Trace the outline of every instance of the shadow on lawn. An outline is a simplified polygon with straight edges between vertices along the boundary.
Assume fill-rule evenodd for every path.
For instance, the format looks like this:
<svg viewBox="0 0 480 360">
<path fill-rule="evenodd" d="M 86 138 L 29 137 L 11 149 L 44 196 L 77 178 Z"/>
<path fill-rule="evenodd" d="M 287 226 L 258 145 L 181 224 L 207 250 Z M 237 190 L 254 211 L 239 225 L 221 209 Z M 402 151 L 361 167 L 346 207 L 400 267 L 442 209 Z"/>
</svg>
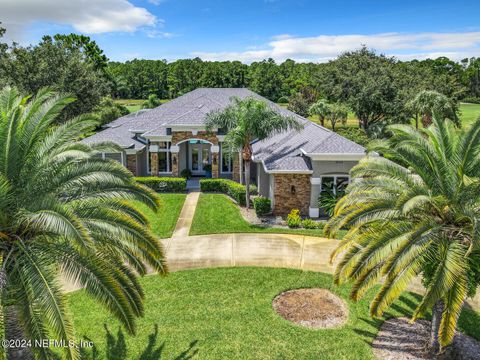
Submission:
<svg viewBox="0 0 480 360">
<path fill-rule="evenodd" d="M 98 349 L 95 345 L 89 349 L 81 348 L 81 360 L 98 360 L 102 359 L 111 360 L 126 360 L 132 358 L 132 354 L 128 354 L 125 336 L 121 328 L 119 328 L 116 336 L 109 330 L 106 324 L 104 324 L 106 343 L 105 356 L 101 355 Z M 146 347 L 138 358 L 140 360 L 159 360 L 163 358 L 163 353 L 165 346 L 165 341 L 164 341 L 157 345 L 158 335 L 158 325 L 154 324 L 154 330 L 148 337 L 148 342 Z M 175 357 L 173 358 L 176 360 L 188 360 L 193 358 L 198 352 L 196 348 L 198 341 L 194 340 L 189 344 L 188 348 Z M 84 339 L 88 341 L 92 340 L 86 337 Z"/>
</svg>

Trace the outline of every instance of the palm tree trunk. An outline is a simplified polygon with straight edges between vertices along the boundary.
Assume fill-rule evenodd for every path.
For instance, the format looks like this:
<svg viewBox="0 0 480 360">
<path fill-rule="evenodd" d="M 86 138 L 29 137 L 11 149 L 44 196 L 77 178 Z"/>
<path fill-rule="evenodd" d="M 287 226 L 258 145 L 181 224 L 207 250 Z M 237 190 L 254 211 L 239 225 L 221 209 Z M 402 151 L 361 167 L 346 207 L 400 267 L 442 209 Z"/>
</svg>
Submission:
<svg viewBox="0 0 480 360">
<path fill-rule="evenodd" d="M 325 117 L 323 116 L 319 116 L 320 121 L 321 125 L 321 126 L 325 126 Z"/>
<path fill-rule="evenodd" d="M 439 331 L 442 314 L 444 305 L 442 300 L 438 300 L 433 307 L 432 312 L 431 334 L 430 343 L 431 349 L 434 354 L 440 354 L 441 348 L 439 341 Z"/>
<path fill-rule="evenodd" d="M 20 325 L 18 317 L 17 311 L 14 306 L 8 306 L 6 309 L 6 317 L 5 322 L 6 338 L 9 342 L 15 340 L 21 343 L 25 338 L 23 330 Z M 7 352 L 7 356 L 8 360 L 34 360 L 34 356 L 32 352 L 30 347 L 9 346 Z"/>
<path fill-rule="evenodd" d="M 416 114 L 415 117 L 415 125 L 417 130 L 418 130 L 419 124 L 418 118 L 418 114 Z"/>
<path fill-rule="evenodd" d="M 424 114 L 422 117 L 422 124 L 424 128 L 426 128 L 432 124 L 432 116 L 429 114 Z"/>
<path fill-rule="evenodd" d="M 251 161 L 249 160 L 245 160 L 245 175 L 246 193 L 246 208 L 249 209 L 250 199 L 250 192 L 249 188 L 250 184 L 250 165 Z"/>
</svg>

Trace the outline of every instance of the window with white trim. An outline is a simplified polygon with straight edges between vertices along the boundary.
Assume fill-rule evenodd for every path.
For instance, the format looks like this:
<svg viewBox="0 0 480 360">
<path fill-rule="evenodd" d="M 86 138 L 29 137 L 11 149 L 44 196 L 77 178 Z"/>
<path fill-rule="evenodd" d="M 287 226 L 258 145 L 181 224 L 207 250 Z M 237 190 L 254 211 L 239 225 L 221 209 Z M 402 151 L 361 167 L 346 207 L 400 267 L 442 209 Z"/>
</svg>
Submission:
<svg viewBox="0 0 480 360">
<path fill-rule="evenodd" d="M 161 173 L 171 173 L 172 169 L 172 157 L 170 147 L 171 149 L 171 142 L 159 142 L 158 145 L 158 172 Z M 148 172 L 151 173 L 151 161 L 148 162 L 149 167 Z"/>
<path fill-rule="evenodd" d="M 338 192 L 344 192 L 349 183 L 350 180 L 348 175 L 342 175 L 344 174 L 340 175 L 332 175 L 322 176 L 321 179 L 321 187 L 320 192 L 330 190 L 335 194 Z"/>
<path fill-rule="evenodd" d="M 233 153 L 230 152 L 225 150 L 223 144 L 220 145 L 221 157 L 221 172 L 224 173 L 232 173 L 233 167 Z"/>
</svg>

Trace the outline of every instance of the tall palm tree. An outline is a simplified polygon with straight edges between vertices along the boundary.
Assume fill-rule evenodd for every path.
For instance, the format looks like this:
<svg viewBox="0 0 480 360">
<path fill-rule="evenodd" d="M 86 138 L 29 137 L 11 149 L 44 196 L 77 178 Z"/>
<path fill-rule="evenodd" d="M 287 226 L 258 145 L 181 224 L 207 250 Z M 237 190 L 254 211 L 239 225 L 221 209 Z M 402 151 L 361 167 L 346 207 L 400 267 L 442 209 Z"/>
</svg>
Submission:
<svg viewBox="0 0 480 360">
<path fill-rule="evenodd" d="M 407 107 L 412 111 L 413 111 L 417 119 L 419 113 L 422 118 L 422 123 L 423 127 L 428 127 L 432 122 L 432 118 L 434 111 L 437 115 L 437 117 L 448 118 L 456 124 L 459 125 L 459 119 L 457 115 L 457 108 L 454 102 L 444 95 L 435 91 L 423 90 L 418 93 L 414 98 L 407 103 Z M 416 119 L 416 126 L 418 129 L 418 122 Z"/>
<path fill-rule="evenodd" d="M 263 140 L 277 133 L 280 133 L 290 129 L 300 130 L 303 126 L 294 116 L 285 116 L 276 111 L 265 102 L 253 97 L 249 97 L 242 99 L 233 96 L 232 104 L 221 111 L 216 111 L 212 112 L 207 115 L 206 126 L 209 131 L 217 128 L 226 130 L 227 134 L 225 138 L 226 147 L 230 149 L 241 149 L 245 167 L 246 199 L 246 206 L 249 207 L 250 201 L 250 193 L 249 189 L 250 181 L 250 168 L 253 150 L 251 145 L 254 140 Z"/>
<path fill-rule="evenodd" d="M 0 317 L 3 339 L 18 340 L 58 339 L 66 342 L 75 341 L 75 334 L 64 291 L 60 282 L 60 276 L 83 287 L 87 293 L 110 311 L 125 327 L 128 332 L 135 333 L 135 318 L 143 315 L 143 293 L 136 276 L 145 274 L 148 266 L 161 273 L 167 272 L 160 242 L 148 229 L 147 219 L 127 200 L 138 200 L 156 210 L 159 200 L 150 190 L 135 183 L 131 174 L 117 162 L 104 160 L 96 155 L 100 152 L 110 152 L 122 150 L 112 144 L 86 145 L 73 141 L 97 125 L 86 116 L 79 117 L 53 128 L 56 119 L 65 107 L 74 100 L 70 97 L 57 95 L 46 89 L 40 90 L 34 98 L 21 96 L 16 89 L 6 88 L 0 91 Z M 52 354 L 48 348 L 36 347 L 7 349 L 9 359 L 49 358 Z M 80 358 L 77 347 L 64 347 L 64 357 L 70 359 Z"/>
<path fill-rule="evenodd" d="M 393 134 L 390 139 L 378 144 L 375 148 L 397 162 L 381 157 L 368 156 L 351 170 L 353 180 L 347 189 L 347 194 L 337 203 L 334 216 L 327 225 L 325 231 L 331 238 L 340 228 L 347 228 L 348 232 L 332 255 L 332 260 L 342 254 L 334 275 L 334 282 L 341 283 L 351 279 L 354 283 L 351 296 L 355 301 L 361 297 L 383 277 L 384 282 L 371 303 L 370 312 L 372 316 L 380 316 L 417 276 L 421 276 L 426 290 L 421 301 L 413 313 L 413 321 L 432 308 L 433 313 L 431 345 L 435 353 L 451 342 L 465 298 L 473 295 L 480 280 L 480 156 L 480 119 L 466 132 L 455 129 L 452 123 L 433 116 L 433 126 L 419 131 L 408 125 L 392 125 L 387 128 Z"/>
<path fill-rule="evenodd" d="M 142 107 L 144 109 L 152 109 L 157 107 L 161 105 L 161 101 L 160 100 L 156 94 L 150 94 L 148 97 L 148 99 L 143 102 Z"/>
<path fill-rule="evenodd" d="M 315 115 L 319 116 L 319 119 L 322 126 L 325 126 L 325 118 L 329 115 L 330 109 L 329 105 L 327 101 L 323 99 L 321 99 L 316 102 L 310 106 L 309 111 L 310 115 Z"/>
</svg>

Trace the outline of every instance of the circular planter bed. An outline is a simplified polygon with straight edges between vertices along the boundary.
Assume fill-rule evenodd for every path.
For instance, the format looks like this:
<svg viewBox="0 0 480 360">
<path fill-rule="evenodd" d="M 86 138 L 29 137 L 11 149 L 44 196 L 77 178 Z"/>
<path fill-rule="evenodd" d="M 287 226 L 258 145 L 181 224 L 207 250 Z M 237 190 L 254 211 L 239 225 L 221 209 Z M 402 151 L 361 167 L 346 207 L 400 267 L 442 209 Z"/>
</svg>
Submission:
<svg viewBox="0 0 480 360">
<path fill-rule="evenodd" d="M 280 294 L 273 299 L 273 307 L 276 312 L 285 319 L 302 326 L 314 329 L 337 327 L 345 323 L 348 317 L 348 309 L 343 300 L 326 289 L 316 288 L 300 289 L 287 291 Z"/>
</svg>

